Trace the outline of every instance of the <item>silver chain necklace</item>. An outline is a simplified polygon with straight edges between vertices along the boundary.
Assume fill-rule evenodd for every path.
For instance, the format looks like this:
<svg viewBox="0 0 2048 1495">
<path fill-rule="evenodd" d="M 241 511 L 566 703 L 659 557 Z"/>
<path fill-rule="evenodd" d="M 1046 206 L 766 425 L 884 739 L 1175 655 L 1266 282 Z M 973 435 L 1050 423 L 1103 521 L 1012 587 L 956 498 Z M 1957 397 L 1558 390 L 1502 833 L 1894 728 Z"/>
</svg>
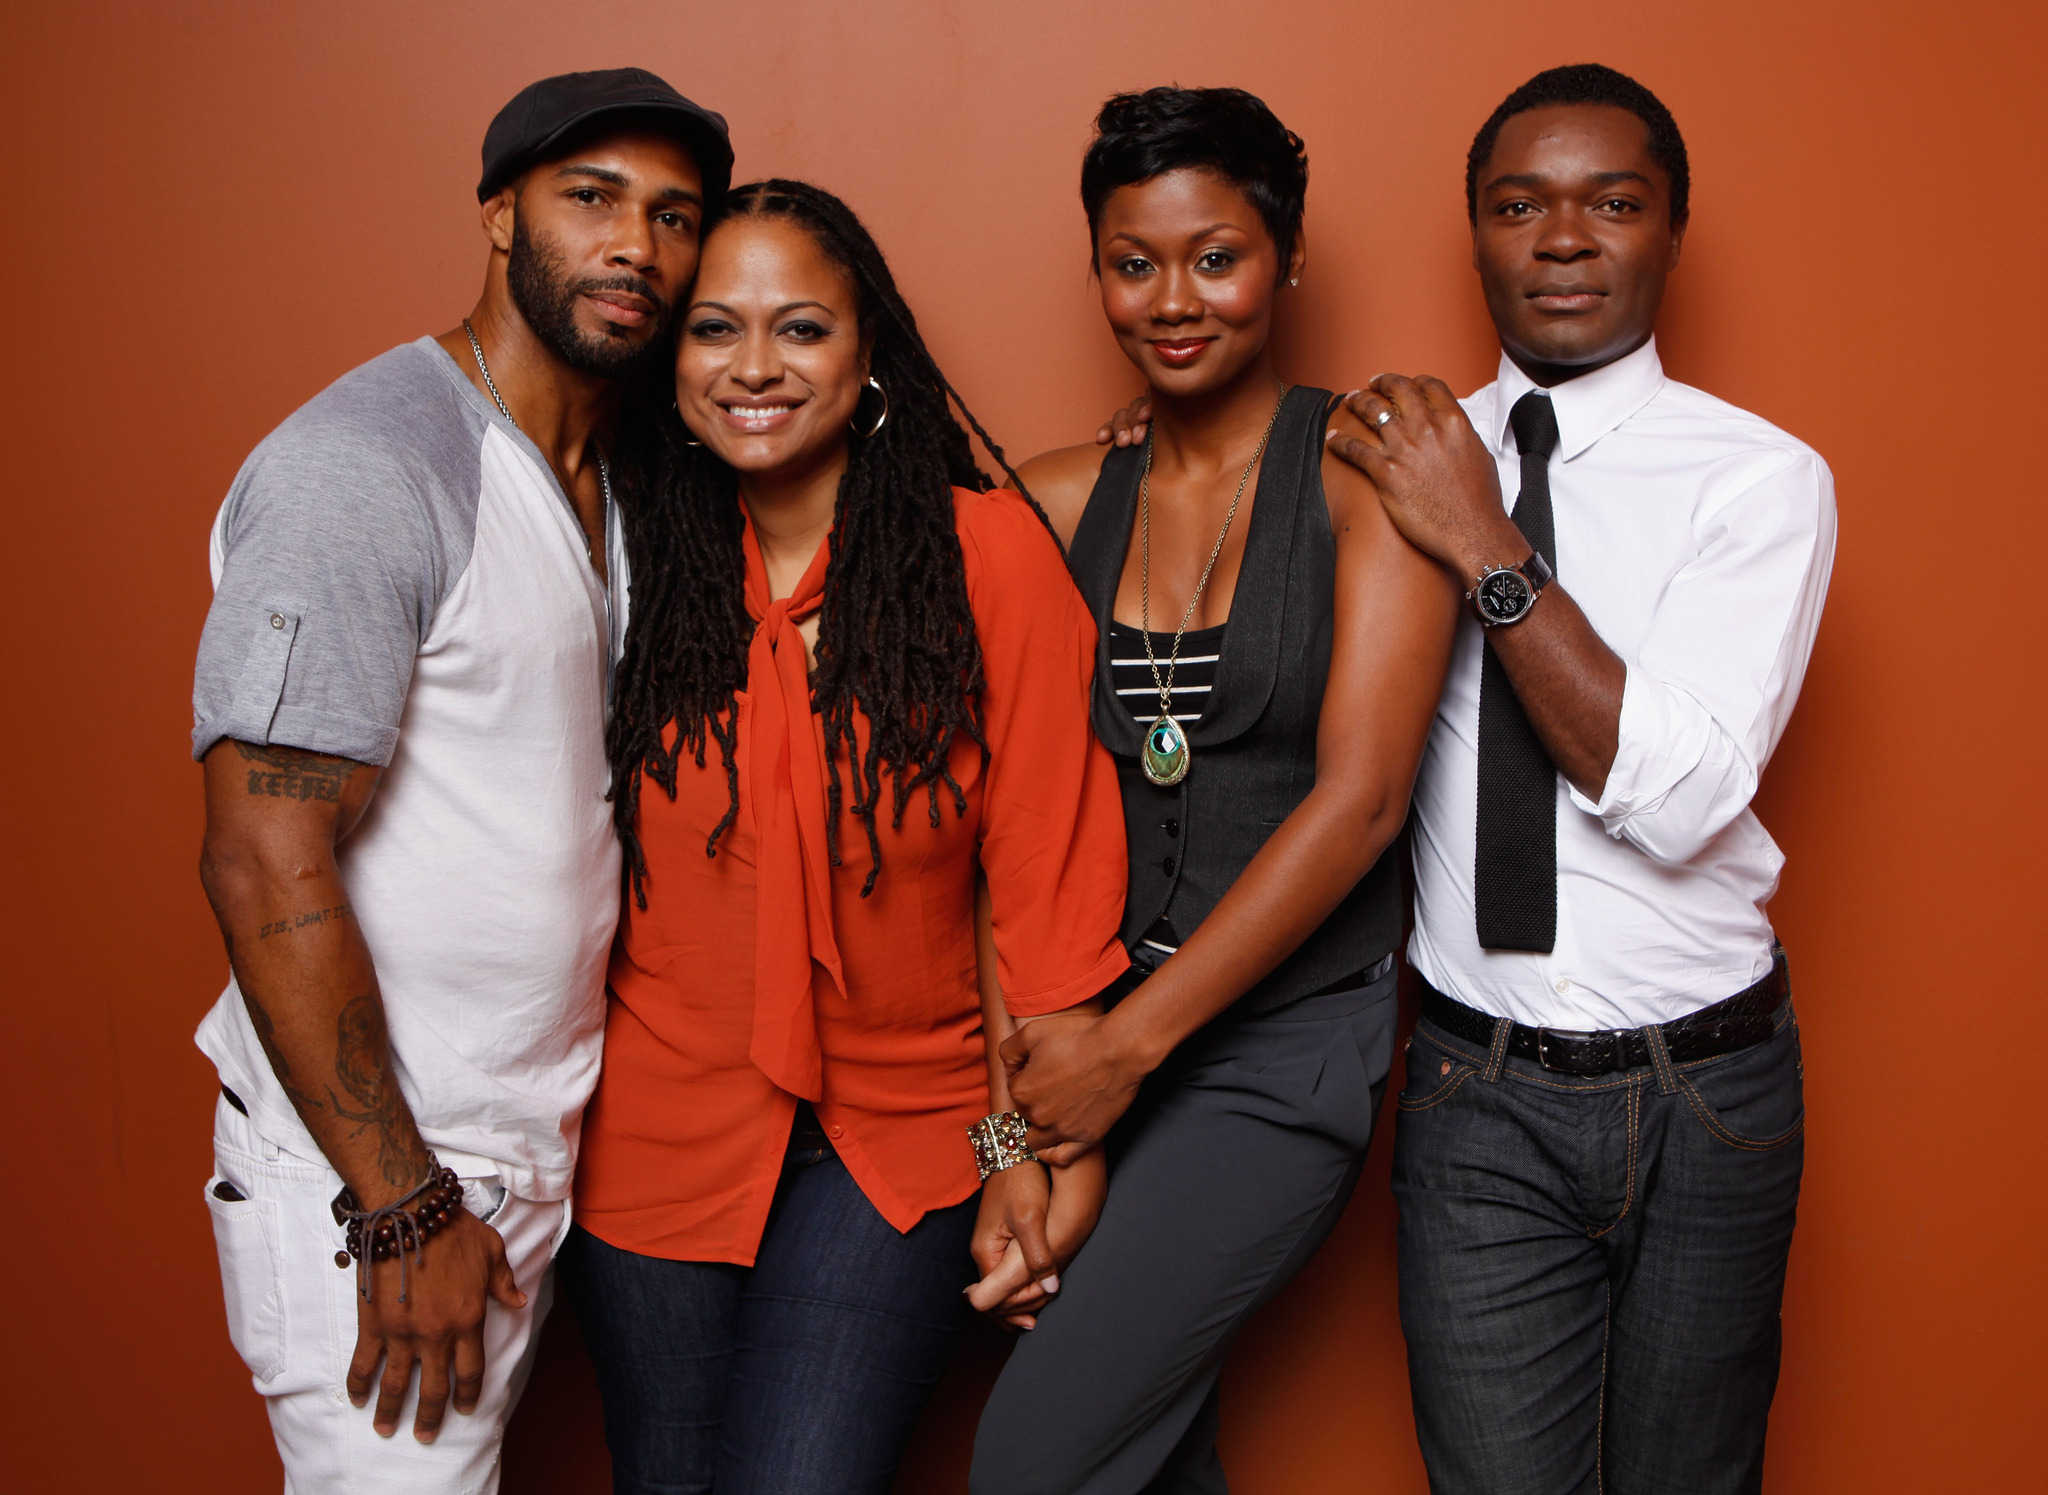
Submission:
<svg viewBox="0 0 2048 1495">
<path fill-rule="evenodd" d="M 1148 429 L 1141 480 L 1140 503 L 1141 531 L 1141 628 L 1147 661 L 1160 696 L 1160 714 L 1148 728 L 1140 760 L 1144 775 L 1156 786 L 1171 787 L 1185 778 L 1191 765 L 1191 747 L 1172 710 L 1172 689 L 1182 639 L 1232 526 L 1242 495 L 1275 426 L 1288 389 L 1282 382 L 1272 415 L 1240 478 L 1222 526 L 1173 638 L 1167 670 L 1162 677 L 1153 649 L 1149 618 L 1149 480 L 1153 459 L 1153 432 Z"/>
<path fill-rule="evenodd" d="M 516 429 L 523 429 L 511 415 L 496 385 L 488 366 L 478 338 L 468 318 L 464 318 L 462 324 L 484 383 L 501 414 Z M 601 451 L 596 452 L 600 472 L 601 486 L 607 514 L 611 510 L 612 496 L 607 460 Z M 594 562 L 594 548 L 587 532 L 584 536 L 588 555 Z"/>
</svg>

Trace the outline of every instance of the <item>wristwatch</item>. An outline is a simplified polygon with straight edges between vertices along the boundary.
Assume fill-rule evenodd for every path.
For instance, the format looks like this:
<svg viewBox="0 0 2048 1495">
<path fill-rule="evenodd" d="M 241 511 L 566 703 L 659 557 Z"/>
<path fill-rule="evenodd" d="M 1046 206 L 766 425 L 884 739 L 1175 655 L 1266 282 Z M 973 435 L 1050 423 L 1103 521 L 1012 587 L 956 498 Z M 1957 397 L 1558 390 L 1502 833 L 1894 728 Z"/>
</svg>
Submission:
<svg viewBox="0 0 2048 1495">
<path fill-rule="evenodd" d="M 1520 566 L 1489 566 L 1479 577 L 1473 588 L 1466 594 L 1484 627 L 1506 626 L 1520 621 L 1533 607 L 1541 591 L 1553 578 L 1554 573 L 1540 552 L 1533 551 Z"/>
</svg>

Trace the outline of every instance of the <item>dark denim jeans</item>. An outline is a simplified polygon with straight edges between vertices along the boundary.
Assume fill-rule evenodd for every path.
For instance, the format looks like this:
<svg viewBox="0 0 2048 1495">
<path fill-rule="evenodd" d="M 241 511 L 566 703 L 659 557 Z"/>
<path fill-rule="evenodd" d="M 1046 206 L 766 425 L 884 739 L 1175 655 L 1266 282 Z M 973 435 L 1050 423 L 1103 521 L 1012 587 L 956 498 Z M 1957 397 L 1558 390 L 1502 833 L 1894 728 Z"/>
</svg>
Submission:
<svg viewBox="0 0 2048 1495">
<path fill-rule="evenodd" d="M 1392 1183 L 1399 1203 L 1400 1294 L 1419 1441 L 1437 1495 L 1728 1495 L 1760 1489 L 1766 1424 L 1780 1363 L 1780 1304 L 1803 1164 L 1802 1068 L 1796 1023 L 1788 1006 L 1773 1037 L 1742 1051 L 1675 1067 L 1659 1053 L 1655 1065 L 1588 1079 L 1557 1073 L 1518 1057 L 1500 1061 L 1424 1021 L 1416 1028 L 1399 1108 Z"/>
<path fill-rule="evenodd" d="M 831 1149 L 792 1148 L 754 1267 L 655 1258 L 621 1250 L 576 1227 L 559 1257 L 560 1278 L 596 1365 L 617 1495 L 884 1495 L 932 1386 L 947 1365 L 969 1314 L 962 1290 L 976 1275 L 967 1249 L 979 1198 L 929 1214 L 905 1235 L 881 1218 Z"/>
</svg>

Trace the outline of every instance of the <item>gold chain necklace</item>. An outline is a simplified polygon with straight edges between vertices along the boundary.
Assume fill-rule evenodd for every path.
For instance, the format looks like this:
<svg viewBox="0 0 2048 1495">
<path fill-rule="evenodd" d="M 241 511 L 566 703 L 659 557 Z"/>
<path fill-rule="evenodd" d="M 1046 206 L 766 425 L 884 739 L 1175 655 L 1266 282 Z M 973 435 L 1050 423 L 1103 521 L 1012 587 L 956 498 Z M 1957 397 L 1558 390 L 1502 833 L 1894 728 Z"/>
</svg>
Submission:
<svg viewBox="0 0 2048 1495">
<path fill-rule="evenodd" d="M 487 364 L 478 338 L 469 319 L 464 317 L 463 325 L 476 362 L 488 391 L 501 414 L 515 429 L 522 430 L 510 413 L 498 390 Z M 601 487 L 608 523 L 612 502 L 608 463 L 601 449 L 596 454 L 600 471 Z M 594 546 L 587 532 L 582 532 L 580 514 L 577 518 L 579 532 L 583 533 L 588 557 L 595 563 Z"/>
<path fill-rule="evenodd" d="M 1230 531 L 1246 485 L 1269 440 L 1288 390 L 1282 383 L 1273 413 L 1241 476 L 1220 531 L 1173 638 L 1167 670 L 1162 677 L 1154 652 L 1149 624 L 1149 479 L 1153 458 L 1153 432 L 1148 430 L 1141 480 L 1140 503 L 1141 531 L 1141 628 L 1148 665 L 1160 696 L 1160 713 L 1147 729 L 1140 760 L 1145 777 L 1156 786 L 1171 787 L 1186 777 L 1191 765 L 1191 745 L 1172 711 L 1172 690 L 1182 639 Z"/>
</svg>

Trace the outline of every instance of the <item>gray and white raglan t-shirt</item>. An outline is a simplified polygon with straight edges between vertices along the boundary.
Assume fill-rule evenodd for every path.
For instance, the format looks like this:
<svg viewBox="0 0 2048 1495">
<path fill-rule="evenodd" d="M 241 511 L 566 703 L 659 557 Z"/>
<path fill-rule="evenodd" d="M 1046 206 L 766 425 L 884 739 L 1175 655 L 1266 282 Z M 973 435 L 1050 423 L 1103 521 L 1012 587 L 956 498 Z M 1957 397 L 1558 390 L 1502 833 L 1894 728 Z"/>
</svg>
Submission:
<svg viewBox="0 0 2048 1495">
<path fill-rule="evenodd" d="M 497 1174 L 516 1195 L 546 1202 L 568 1194 L 582 1113 L 599 1071 L 606 963 L 620 901 L 620 855 L 611 824 L 604 734 L 608 672 L 623 615 L 623 551 L 608 515 L 614 600 L 592 567 L 572 507 L 538 450 L 489 404 L 437 342 L 425 337 L 354 369 L 293 414 L 254 451 L 236 478 L 211 534 L 215 595 L 200 644 L 195 687 L 195 758 L 225 738 L 340 755 L 385 768 L 363 820 L 337 849 L 342 876 L 377 970 L 398 1078 L 427 1144 L 464 1176 Z M 196 1038 L 262 1134 L 289 1150 L 320 1156 L 272 1071 L 232 978 Z"/>
</svg>

